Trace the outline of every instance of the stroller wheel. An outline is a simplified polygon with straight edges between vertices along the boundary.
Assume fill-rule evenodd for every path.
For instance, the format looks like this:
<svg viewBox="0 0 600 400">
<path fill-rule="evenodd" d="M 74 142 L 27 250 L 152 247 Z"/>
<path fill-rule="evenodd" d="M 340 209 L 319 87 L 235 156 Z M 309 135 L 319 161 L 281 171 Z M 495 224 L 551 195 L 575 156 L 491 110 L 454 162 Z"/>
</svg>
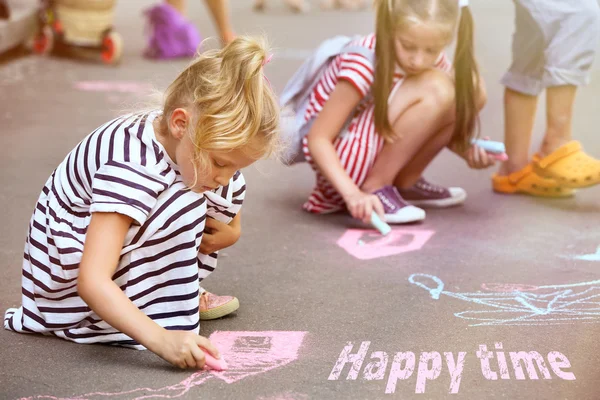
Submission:
<svg viewBox="0 0 600 400">
<path fill-rule="evenodd" d="M 31 47 L 32 51 L 37 54 L 42 55 L 47 55 L 51 53 L 54 46 L 55 38 L 54 32 L 50 26 L 44 25 L 35 35 L 32 42 Z"/>
<path fill-rule="evenodd" d="M 101 56 L 104 63 L 113 65 L 118 64 L 122 56 L 123 48 L 123 41 L 121 35 L 114 31 L 110 31 L 104 36 L 102 43 L 102 51 Z"/>
</svg>

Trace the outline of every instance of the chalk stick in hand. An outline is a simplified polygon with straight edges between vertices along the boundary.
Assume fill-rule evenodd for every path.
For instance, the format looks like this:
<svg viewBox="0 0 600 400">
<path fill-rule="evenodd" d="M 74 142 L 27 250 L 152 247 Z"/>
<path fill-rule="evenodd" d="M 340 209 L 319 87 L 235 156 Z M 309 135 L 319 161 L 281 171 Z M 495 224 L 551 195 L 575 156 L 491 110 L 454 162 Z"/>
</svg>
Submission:
<svg viewBox="0 0 600 400">
<path fill-rule="evenodd" d="M 377 213 L 374 210 L 371 215 L 371 223 L 383 236 L 387 235 L 391 232 L 391 228 L 388 224 L 381 220 Z"/>
<path fill-rule="evenodd" d="M 473 141 L 473 145 L 474 144 L 483 149 L 487 152 L 489 153 L 498 154 L 502 154 L 506 152 L 504 143 L 488 140 L 487 140 L 478 139 Z"/>
<path fill-rule="evenodd" d="M 223 371 L 228 369 L 228 365 L 227 364 L 222 356 L 221 357 L 220 359 L 216 359 L 207 351 L 203 349 L 205 353 L 205 366 L 207 366 L 211 369 L 218 371 Z"/>
</svg>

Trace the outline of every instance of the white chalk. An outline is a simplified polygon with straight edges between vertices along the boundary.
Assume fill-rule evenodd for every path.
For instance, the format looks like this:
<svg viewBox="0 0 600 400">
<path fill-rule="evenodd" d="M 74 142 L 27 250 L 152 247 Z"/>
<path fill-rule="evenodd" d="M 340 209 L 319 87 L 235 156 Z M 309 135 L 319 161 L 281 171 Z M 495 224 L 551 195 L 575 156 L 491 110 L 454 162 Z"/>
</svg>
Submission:
<svg viewBox="0 0 600 400">
<path fill-rule="evenodd" d="M 391 231 L 392 230 L 390 226 L 388 224 L 381 220 L 377 213 L 373 210 L 371 217 L 371 224 L 384 236 L 388 235 Z"/>
<path fill-rule="evenodd" d="M 506 152 L 504 143 L 488 140 L 487 140 L 478 139 L 473 141 L 473 144 L 477 145 L 479 147 L 483 148 L 486 152 L 496 154 L 502 154 Z"/>
</svg>

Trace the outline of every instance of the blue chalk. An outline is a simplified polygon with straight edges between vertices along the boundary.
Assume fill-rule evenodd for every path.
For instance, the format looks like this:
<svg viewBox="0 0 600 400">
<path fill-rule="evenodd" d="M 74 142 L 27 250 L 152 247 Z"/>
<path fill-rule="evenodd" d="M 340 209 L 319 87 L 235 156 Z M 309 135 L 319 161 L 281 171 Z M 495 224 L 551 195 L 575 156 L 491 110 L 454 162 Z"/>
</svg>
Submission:
<svg viewBox="0 0 600 400">
<path fill-rule="evenodd" d="M 472 144 L 475 144 L 483 149 L 487 152 L 495 154 L 502 154 L 506 152 L 504 143 L 494 141 L 478 139 L 477 140 L 473 140 Z"/>
<path fill-rule="evenodd" d="M 371 224 L 384 236 L 388 235 L 391 231 L 392 230 L 390 226 L 388 224 L 381 220 L 377 213 L 373 210 L 371 217 Z"/>
</svg>

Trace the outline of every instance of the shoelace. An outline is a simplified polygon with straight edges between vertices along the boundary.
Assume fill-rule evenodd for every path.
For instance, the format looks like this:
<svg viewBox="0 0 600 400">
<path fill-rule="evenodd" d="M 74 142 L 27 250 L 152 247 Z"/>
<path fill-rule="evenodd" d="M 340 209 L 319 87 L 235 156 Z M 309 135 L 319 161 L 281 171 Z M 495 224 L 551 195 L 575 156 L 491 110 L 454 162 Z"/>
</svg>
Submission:
<svg viewBox="0 0 600 400">
<path fill-rule="evenodd" d="M 388 206 L 391 210 L 395 210 L 397 207 L 382 193 L 377 193 L 378 196 L 383 203 Z"/>
<path fill-rule="evenodd" d="M 423 190 L 429 191 L 437 193 L 441 193 L 440 194 L 444 192 L 444 189 L 438 186 L 427 183 L 427 182 L 420 181 L 418 182 L 414 185 Z"/>
</svg>

